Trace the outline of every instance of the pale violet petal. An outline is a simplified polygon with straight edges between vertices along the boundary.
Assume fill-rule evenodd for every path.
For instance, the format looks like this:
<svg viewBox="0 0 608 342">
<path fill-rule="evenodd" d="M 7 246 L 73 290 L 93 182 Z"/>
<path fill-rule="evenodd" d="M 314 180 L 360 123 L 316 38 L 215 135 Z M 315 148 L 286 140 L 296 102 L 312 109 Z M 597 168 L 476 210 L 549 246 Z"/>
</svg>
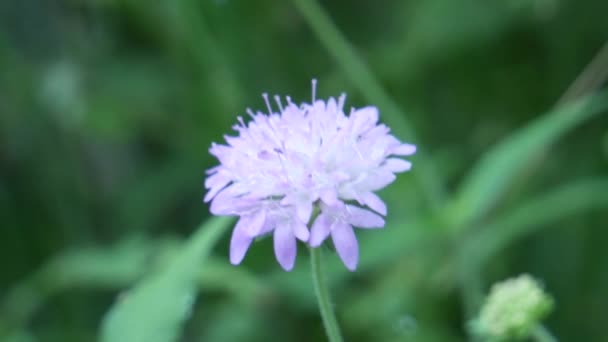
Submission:
<svg viewBox="0 0 608 342">
<path fill-rule="evenodd" d="M 252 189 L 247 184 L 239 183 L 232 183 L 223 189 L 222 193 L 225 193 L 226 195 L 235 196 L 239 196 L 247 193 Z"/>
<path fill-rule="evenodd" d="M 298 217 L 302 222 L 307 223 L 310 219 L 313 209 L 313 203 L 307 200 L 302 200 L 295 203 L 296 210 Z"/>
<path fill-rule="evenodd" d="M 306 225 L 299 220 L 298 219 L 294 219 L 291 223 L 292 228 L 293 232 L 297 239 L 298 239 L 305 242 L 308 241 L 310 234 Z"/>
<path fill-rule="evenodd" d="M 372 192 L 367 192 L 360 194 L 359 199 L 360 197 L 361 203 L 366 205 L 373 210 L 384 216 L 386 216 L 387 212 L 387 208 L 385 203 L 377 195 Z"/>
<path fill-rule="evenodd" d="M 376 214 L 371 211 L 354 206 L 350 205 L 347 205 L 348 219 L 348 223 L 356 227 L 361 228 L 380 228 L 384 227 L 385 223 L 384 219 L 379 215 Z"/>
<path fill-rule="evenodd" d="M 415 145 L 405 143 L 394 147 L 390 150 L 390 154 L 402 156 L 407 156 L 415 154 L 417 149 Z"/>
<path fill-rule="evenodd" d="M 251 211 L 251 207 L 255 205 L 258 201 L 251 199 L 235 198 L 222 192 L 212 200 L 210 207 L 210 212 L 215 215 L 239 215 L 242 213 Z"/>
<path fill-rule="evenodd" d="M 231 178 L 223 172 L 217 172 L 207 178 L 204 183 L 205 188 L 209 189 L 210 188 L 218 187 L 222 188 L 226 185 L 231 181 Z"/>
<path fill-rule="evenodd" d="M 207 203 L 213 199 L 222 188 L 216 187 L 217 188 L 212 188 L 208 191 L 204 197 L 203 201 L 206 203 Z"/>
<path fill-rule="evenodd" d="M 297 249 L 296 240 L 291 228 L 286 222 L 281 222 L 275 227 L 273 239 L 274 250 L 277 260 L 283 269 L 287 271 L 291 271 L 295 263 Z"/>
<path fill-rule="evenodd" d="M 212 175 L 218 172 L 224 168 L 220 165 L 217 165 L 217 166 L 208 169 L 204 172 L 209 176 Z"/>
<path fill-rule="evenodd" d="M 360 182 L 357 185 L 358 188 L 367 190 L 368 191 L 374 191 L 379 190 L 385 187 L 396 179 L 396 177 L 391 171 L 379 169 L 373 173 L 369 174 Z"/>
<path fill-rule="evenodd" d="M 204 198 L 204 202 L 207 203 L 214 197 L 233 180 L 222 172 L 218 172 L 208 177 L 205 183 L 205 188 L 210 189 L 207 193 Z"/>
<path fill-rule="evenodd" d="M 216 196 L 211 202 L 210 208 L 210 212 L 215 215 L 234 215 L 234 207 L 233 205 L 234 201 L 232 197 L 226 196 Z"/>
<path fill-rule="evenodd" d="M 357 185 L 357 183 L 345 183 L 340 186 L 338 194 L 339 197 L 346 200 L 350 200 L 354 199 L 358 201 L 360 201 L 359 194 L 358 194 L 356 189 Z"/>
<path fill-rule="evenodd" d="M 353 131 L 358 133 L 368 127 L 376 125 L 379 116 L 377 107 L 373 107 L 365 107 L 355 111 L 351 115 L 351 120 L 353 120 Z"/>
<path fill-rule="evenodd" d="M 329 236 L 333 222 L 330 216 L 323 213 L 321 213 L 316 219 L 313 224 L 311 229 L 309 243 L 311 247 L 317 247 L 321 245 L 325 239 Z"/>
<path fill-rule="evenodd" d="M 261 236 L 269 233 L 273 231 L 276 225 L 276 221 L 271 215 L 267 214 L 266 219 L 264 224 L 260 230 L 258 236 Z"/>
<path fill-rule="evenodd" d="M 345 223 L 336 223 L 331 232 L 332 239 L 337 252 L 344 264 L 350 271 L 354 271 L 357 267 L 359 256 L 358 243 L 352 227 Z"/>
<path fill-rule="evenodd" d="M 333 181 L 338 183 L 346 181 L 350 179 L 352 177 L 351 176 L 348 172 L 342 171 L 336 171 L 331 174 L 332 181 Z"/>
<path fill-rule="evenodd" d="M 404 172 L 410 170 L 412 166 L 412 163 L 408 161 L 402 159 L 394 158 L 390 158 L 386 160 L 384 164 L 384 168 L 388 169 L 389 171 L 397 173 L 400 172 Z"/>
<path fill-rule="evenodd" d="M 338 106 L 336 101 L 335 98 L 331 97 L 330 97 L 327 102 L 327 107 L 326 109 L 329 115 L 334 114 L 338 110 Z"/>
<path fill-rule="evenodd" d="M 322 191 L 319 193 L 321 200 L 326 204 L 330 206 L 331 206 L 335 205 L 338 201 L 337 192 L 333 189 L 326 189 Z"/>
<path fill-rule="evenodd" d="M 247 216 L 247 221 L 245 222 L 246 226 L 243 228 L 249 236 L 254 237 L 259 235 L 265 222 L 266 216 L 265 210 L 259 210 L 252 214 Z M 242 221 L 239 221 L 239 225 L 240 223 Z"/>
<path fill-rule="evenodd" d="M 241 263 L 245 255 L 253 240 L 253 238 L 251 237 L 242 230 L 236 227 L 233 231 L 230 243 L 230 260 L 231 264 L 236 265 Z"/>
</svg>

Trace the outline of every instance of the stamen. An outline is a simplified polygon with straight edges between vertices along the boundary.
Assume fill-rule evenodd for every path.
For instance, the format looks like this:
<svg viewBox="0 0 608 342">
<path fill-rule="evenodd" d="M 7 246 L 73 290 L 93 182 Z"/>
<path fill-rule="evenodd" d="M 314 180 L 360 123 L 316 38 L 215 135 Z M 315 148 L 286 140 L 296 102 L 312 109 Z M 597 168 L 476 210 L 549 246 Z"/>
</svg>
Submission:
<svg viewBox="0 0 608 342">
<path fill-rule="evenodd" d="M 267 93 L 263 93 L 262 96 L 263 97 L 265 102 L 267 106 L 268 111 L 268 115 L 272 115 L 273 113 L 269 100 L 268 94 Z"/>
<path fill-rule="evenodd" d="M 283 105 L 282 105 L 280 97 L 277 95 L 274 96 L 275 101 L 277 104 L 281 112 L 285 111 L 284 110 Z"/>
<path fill-rule="evenodd" d="M 312 101 L 313 105 L 316 99 L 316 91 L 317 81 L 316 79 L 312 79 Z"/>
<path fill-rule="evenodd" d="M 345 102 L 346 96 L 346 94 L 344 93 L 342 93 L 339 98 L 338 101 L 338 107 L 341 111 L 342 110 Z"/>
</svg>

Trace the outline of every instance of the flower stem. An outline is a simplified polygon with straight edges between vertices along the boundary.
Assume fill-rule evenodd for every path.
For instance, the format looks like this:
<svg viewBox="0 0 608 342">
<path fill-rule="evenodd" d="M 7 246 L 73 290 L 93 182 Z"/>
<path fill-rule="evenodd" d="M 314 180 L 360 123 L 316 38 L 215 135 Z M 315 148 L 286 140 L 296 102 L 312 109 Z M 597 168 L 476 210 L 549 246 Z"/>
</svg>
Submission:
<svg viewBox="0 0 608 342">
<path fill-rule="evenodd" d="M 538 342 L 556 342 L 558 341 L 544 326 L 539 324 L 534 330 L 532 334 L 534 340 Z"/>
<path fill-rule="evenodd" d="M 341 342 L 343 341 L 335 315 L 333 311 L 329 292 L 322 270 L 322 252 L 321 248 L 310 248 L 312 272 L 313 283 L 323 323 L 329 342 Z"/>
</svg>

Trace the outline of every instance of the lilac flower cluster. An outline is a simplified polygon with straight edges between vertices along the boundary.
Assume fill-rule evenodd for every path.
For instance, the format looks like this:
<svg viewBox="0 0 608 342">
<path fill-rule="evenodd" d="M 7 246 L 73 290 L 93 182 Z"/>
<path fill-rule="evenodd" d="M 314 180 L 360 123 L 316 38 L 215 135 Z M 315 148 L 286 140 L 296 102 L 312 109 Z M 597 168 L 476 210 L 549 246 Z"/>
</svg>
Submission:
<svg viewBox="0 0 608 342">
<path fill-rule="evenodd" d="M 238 136 L 225 136 L 226 145 L 213 144 L 209 151 L 221 164 L 207 171 L 205 203 L 211 201 L 211 212 L 215 215 L 230 215 L 239 217 L 230 241 L 230 262 L 239 265 L 255 237 L 273 233 L 275 256 L 282 267 L 288 271 L 293 268 L 297 251 L 297 239 L 318 248 L 330 235 L 338 255 L 350 271 L 356 268 L 359 256 L 358 245 L 353 228 L 382 228 L 387 210 L 386 205 L 374 192 L 395 181 L 395 173 L 409 171 L 412 163 L 396 157 L 412 155 L 417 150 L 414 145 L 403 143 L 390 134 L 387 126 L 378 123 L 378 111 L 376 107 L 353 108 L 347 116 L 343 110 L 346 95 L 324 101 L 315 99 L 316 85 L 314 79 L 312 102 L 296 106 L 288 96 L 284 107 L 279 97 L 275 97 L 279 112 L 273 112 L 266 94 L 265 98 L 269 114 L 247 110 L 251 120 L 247 124 L 240 116 L 238 125 L 234 126 Z"/>
</svg>

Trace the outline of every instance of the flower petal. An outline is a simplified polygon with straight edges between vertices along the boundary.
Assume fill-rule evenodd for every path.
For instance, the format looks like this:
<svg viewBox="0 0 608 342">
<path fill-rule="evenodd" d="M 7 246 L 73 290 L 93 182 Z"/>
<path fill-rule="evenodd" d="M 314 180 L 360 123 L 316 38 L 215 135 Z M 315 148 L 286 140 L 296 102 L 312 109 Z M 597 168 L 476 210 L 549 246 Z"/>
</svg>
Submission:
<svg viewBox="0 0 608 342">
<path fill-rule="evenodd" d="M 296 210 L 298 217 L 302 222 L 307 223 L 310 219 L 313 209 L 313 203 L 307 200 L 302 200 L 295 203 Z"/>
<path fill-rule="evenodd" d="M 232 197 L 226 196 L 221 196 L 221 192 L 220 195 L 216 196 L 213 200 L 210 205 L 210 212 L 215 215 L 229 215 L 234 214 L 234 209 L 233 205 L 234 201 Z"/>
<path fill-rule="evenodd" d="M 279 263 L 284 270 L 289 271 L 293 269 L 297 250 L 296 239 L 291 228 L 287 222 L 282 222 L 274 229 L 274 239 L 273 239 L 275 255 Z"/>
<path fill-rule="evenodd" d="M 388 170 L 384 169 L 379 169 L 374 172 L 367 175 L 357 186 L 368 191 L 372 191 L 379 190 L 385 187 L 396 179 L 396 177 L 393 173 Z"/>
<path fill-rule="evenodd" d="M 350 205 L 347 205 L 348 219 L 348 223 L 356 227 L 361 228 L 380 228 L 384 227 L 385 223 L 384 219 L 380 216 L 376 214 L 371 211 L 354 206 Z"/>
<path fill-rule="evenodd" d="M 211 188 L 218 187 L 222 187 L 224 186 L 231 181 L 231 178 L 224 172 L 220 171 L 214 173 L 207 178 L 204 182 L 204 187 L 208 189 Z"/>
<path fill-rule="evenodd" d="M 320 196 L 321 200 L 326 204 L 330 206 L 331 206 L 335 205 L 338 201 L 337 192 L 333 188 L 331 189 L 326 189 L 322 191 L 321 190 Z"/>
<path fill-rule="evenodd" d="M 212 201 L 210 207 L 210 212 L 215 215 L 240 215 L 244 212 L 251 212 L 252 208 L 259 205 L 259 201 L 254 199 L 240 198 L 235 198 L 222 192 L 220 192 Z"/>
<path fill-rule="evenodd" d="M 327 238 L 331 230 L 331 227 L 333 223 L 333 219 L 327 215 L 322 212 L 316 219 L 313 224 L 311 230 L 309 241 L 310 247 L 317 247 L 321 245 L 323 241 Z"/>
<path fill-rule="evenodd" d="M 407 156 L 415 154 L 417 149 L 415 145 L 411 144 L 404 143 L 395 147 L 390 150 L 390 154 L 395 155 L 403 156 Z"/>
<path fill-rule="evenodd" d="M 244 258 L 245 255 L 253 240 L 254 239 L 240 228 L 237 225 L 233 231 L 230 243 L 230 260 L 231 264 L 236 265 L 240 264 Z"/>
<path fill-rule="evenodd" d="M 205 188 L 210 189 L 207 193 L 204 198 L 204 202 L 207 203 L 214 197 L 232 181 L 232 179 L 224 173 L 218 172 L 208 177 L 205 182 Z"/>
<path fill-rule="evenodd" d="M 359 133 L 369 127 L 375 126 L 378 120 L 379 115 L 377 107 L 368 106 L 354 111 L 351 115 L 351 120 L 353 120 L 353 132 Z"/>
<path fill-rule="evenodd" d="M 383 166 L 392 172 L 398 173 L 399 172 L 404 172 L 410 170 L 412 166 L 412 163 L 408 161 L 402 159 L 394 158 L 390 158 L 385 161 L 385 162 Z"/>
<path fill-rule="evenodd" d="M 306 225 L 296 218 L 295 220 L 292 220 L 291 225 L 292 230 L 296 238 L 300 240 L 305 242 L 308 241 L 310 234 L 308 229 Z"/>
<path fill-rule="evenodd" d="M 241 218 L 237 224 L 237 225 L 242 224 L 244 225 L 243 229 L 249 236 L 254 237 L 258 236 L 264 225 L 266 219 L 266 215 L 265 210 L 259 210 L 252 214 L 245 217 Z M 242 223 L 241 221 L 246 221 Z"/>
<path fill-rule="evenodd" d="M 384 216 L 386 216 L 387 212 L 387 208 L 385 203 L 375 194 L 372 192 L 365 192 L 360 195 L 360 199 L 362 203 L 366 205 L 373 210 Z"/>
<path fill-rule="evenodd" d="M 359 256 L 358 243 L 352 227 L 350 225 L 343 223 L 336 223 L 333 228 L 331 233 L 333 242 L 337 252 L 345 265 L 350 271 L 354 271 L 357 267 Z"/>
</svg>

